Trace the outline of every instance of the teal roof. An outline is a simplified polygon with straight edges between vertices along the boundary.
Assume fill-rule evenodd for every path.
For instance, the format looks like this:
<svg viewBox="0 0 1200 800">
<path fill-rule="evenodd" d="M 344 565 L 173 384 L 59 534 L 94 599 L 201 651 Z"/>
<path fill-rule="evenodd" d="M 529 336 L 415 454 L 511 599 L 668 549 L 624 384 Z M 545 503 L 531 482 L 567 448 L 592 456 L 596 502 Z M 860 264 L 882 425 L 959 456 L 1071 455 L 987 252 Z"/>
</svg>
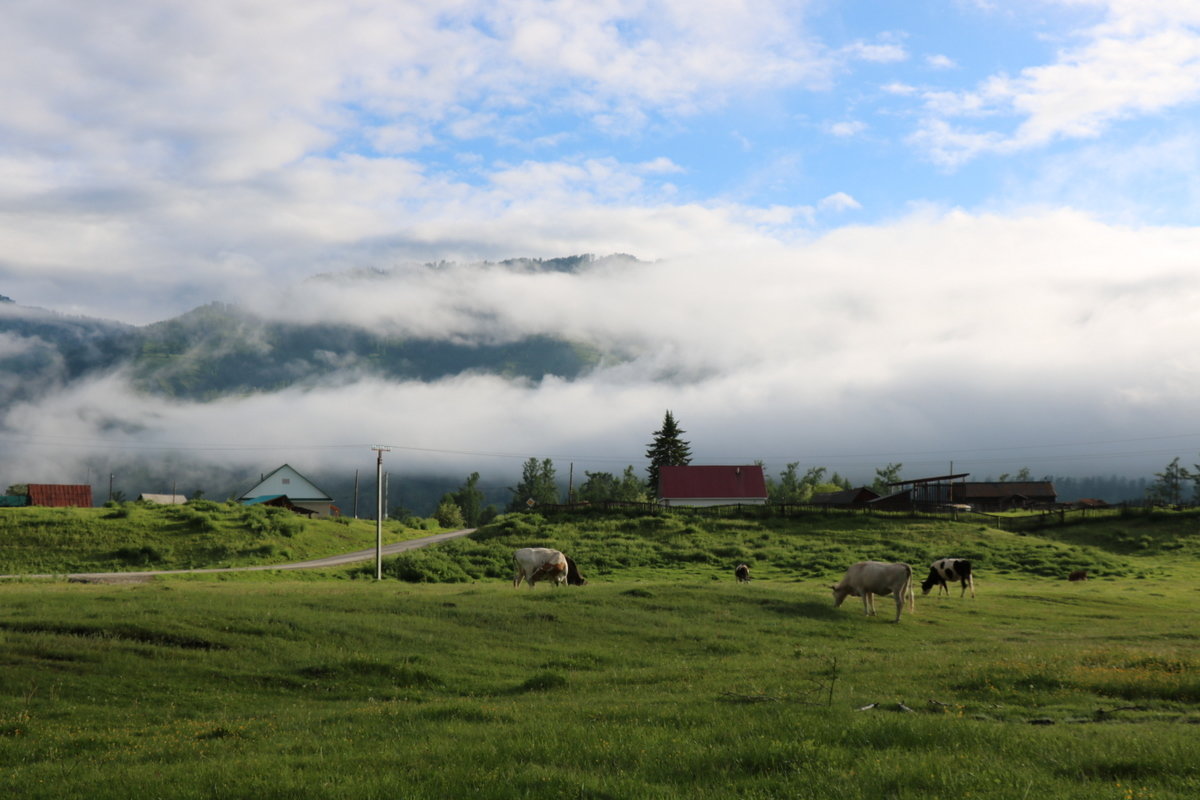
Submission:
<svg viewBox="0 0 1200 800">
<path fill-rule="evenodd" d="M 265 503 L 280 498 L 286 498 L 286 495 L 263 495 L 258 497 L 246 498 L 241 501 L 243 505 L 253 505 Z"/>
</svg>

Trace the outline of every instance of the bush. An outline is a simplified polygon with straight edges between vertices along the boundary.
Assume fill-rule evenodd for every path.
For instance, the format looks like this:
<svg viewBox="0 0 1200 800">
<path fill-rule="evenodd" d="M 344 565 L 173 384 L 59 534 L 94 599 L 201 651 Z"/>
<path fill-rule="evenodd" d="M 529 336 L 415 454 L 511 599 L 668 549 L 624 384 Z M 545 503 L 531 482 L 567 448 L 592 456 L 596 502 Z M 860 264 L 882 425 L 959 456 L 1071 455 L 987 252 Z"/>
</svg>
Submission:
<svg viewBox="0 0 1200 800">
<path fill-rule="evenodd" d="M 439 549 L 425 549 L 405 552 L 384 562 L 383 573 L 389 577 L 412 583 L 457 583 L 470 582 L 472 578 L 457 561 Z M 367 573 L 374 575 L 374 565 L 361 568 L 356 574 Z"/>
<path fill-rule="evenodd" d="M 168 556 L 150 545 L 141 547 L 124 547 L 114 551 L 113 557 L 124 564 L 132 566 L 144 566 L 164 562 Z"/>
</svg>

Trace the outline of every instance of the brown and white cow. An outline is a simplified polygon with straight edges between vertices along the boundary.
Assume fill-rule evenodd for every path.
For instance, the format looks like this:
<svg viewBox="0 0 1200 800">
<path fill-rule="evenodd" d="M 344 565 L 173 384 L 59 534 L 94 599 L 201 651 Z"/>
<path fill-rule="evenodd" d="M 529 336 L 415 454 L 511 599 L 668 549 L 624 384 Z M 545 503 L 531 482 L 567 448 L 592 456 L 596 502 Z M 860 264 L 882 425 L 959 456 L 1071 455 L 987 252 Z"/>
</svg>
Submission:
<svg viewBox="0 0 1200 800">
<path fill-rule="evenodd" d="M 948 582 L 960 581 L 962 589 L 959 597 L 964 597 L 968 587 L 974 599 L 975 592 L 971 562 L 965 559 L 955 558 L 945 558 L 932 562 L 929 574 L 921 583 L 923 594 L 927 595 L 934 585 L 939 586 L 938 595 L 944 591 L 949 596 Z"/>
<path fill-rule="evenodd" d="M 873 595 L 894 595 L 896 604 L 896 623 L 900 620 L 904 604 L 908 601 L 910 612 L 915 612 L 915 600 L 912 584 L 912 569 L 907 563 L 892 563 L 873 561 L 863 561 L 851 565 L 840 582 L 832 586 L 834 604 L 837 608 L 847 596 L 862 597 L 865 613 L 869 616 L 875 616 Z"/>
<path fill-rule="evenodd" d="M 738 565 L 735 569 L 735 577 L 738 583 L 747 583 L 751 580 L 749 566 L 743 563 Z"/>
<path fill-rule="evenodd" d="M 557 585 L 583 585 L 587 582 L 582 576 L 573 560 L 558 550 L 536 547 L 517 550 L 513 556 L 515 570 L 514 581 L 514 588 L 518 588 L 522 580 L 526 580 L 531 589 L 539 580 L 551 580 Z"/>
</svg>

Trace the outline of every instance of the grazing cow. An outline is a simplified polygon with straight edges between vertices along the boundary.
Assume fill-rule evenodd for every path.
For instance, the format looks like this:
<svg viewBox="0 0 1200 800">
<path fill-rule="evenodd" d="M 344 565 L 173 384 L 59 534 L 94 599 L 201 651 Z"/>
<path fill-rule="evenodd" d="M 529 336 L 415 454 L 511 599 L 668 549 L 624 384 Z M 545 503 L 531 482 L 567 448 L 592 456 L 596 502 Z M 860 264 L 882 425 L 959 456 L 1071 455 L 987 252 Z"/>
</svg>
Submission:
<svg viewBox="0 0 1200 800">
<path fill-rule="evenodd" d="M 932 562 L 929 574 L 921 584 L 923 594 L 927 595 L 934 585 L 939 585 L 938 595 L 944 591 L 949 596 L 947 582 L 960 581 L 962 588 L 961 597 L 965 596 L 968 587 L 974 599 L 975 593 L 971 563 L 967 559 L 945 558 Z"/>
<path fill-rule="evenodd" d="M 518 588 L 522 580 L 526 580 L 531 589 L 538 580 L 552 580 L 557 585 L 583 585 L 587 582 L 582 576 L 573 560 L 558 550 L 546 548 L 524 548 L 514 552 L 514 588 Z"/>
<path fill-rule="evenodd" d="M 1076 581 L 1087 581 L 1089 578 L 1087 570 L 1077 570 L 1071 572 L 1068 576 L 1068 580 L 1073 582 Z"/>
<path fill-rule="evenodd" d="M 748 583 L 750 580 L 750 574 L 749 567 L 744 563 L 738 565 L 735 569 L 735 576 L 738 583 Z"/>
<path fill-rule="evenodd" d="M 873 595 L 895 595 L 897 623 L 900 619 L 904 604 L 907 599 L 910 610 L 915 613 L 915 600 L 912 585 L 912 569 L 907 563 L 890 563 L 875 561 L 864 561 L 851 565 L 840 582 L 832 586 L 835 607 L 840 606 L 846 596 L 862 597 L 865 611 L 868 616 L 875 616 Z"/>
</svg>

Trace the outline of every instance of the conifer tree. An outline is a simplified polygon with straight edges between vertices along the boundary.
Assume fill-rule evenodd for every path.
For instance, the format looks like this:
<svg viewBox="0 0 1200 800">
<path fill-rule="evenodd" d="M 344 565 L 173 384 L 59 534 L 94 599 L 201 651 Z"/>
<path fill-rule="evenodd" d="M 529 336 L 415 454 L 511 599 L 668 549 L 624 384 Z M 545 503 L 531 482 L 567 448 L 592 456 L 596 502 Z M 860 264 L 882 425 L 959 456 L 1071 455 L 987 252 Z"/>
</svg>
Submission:
<svg viewBox="0 0 1200 800">
<path fill-rule="evenodd" d="M 664 466 L 684 466 L 690 463 L 691 457 L 690 444 L 680 437 L 685 431 L 680 429 L 671 411 L 667 409 L 661 428 L 654 433 L 654 439 L 648 446 L 646 457 L 651 460 L 648 469 L 648 484 L 652 497 L 657 495 L 660 468 Z"/>
</svg>

